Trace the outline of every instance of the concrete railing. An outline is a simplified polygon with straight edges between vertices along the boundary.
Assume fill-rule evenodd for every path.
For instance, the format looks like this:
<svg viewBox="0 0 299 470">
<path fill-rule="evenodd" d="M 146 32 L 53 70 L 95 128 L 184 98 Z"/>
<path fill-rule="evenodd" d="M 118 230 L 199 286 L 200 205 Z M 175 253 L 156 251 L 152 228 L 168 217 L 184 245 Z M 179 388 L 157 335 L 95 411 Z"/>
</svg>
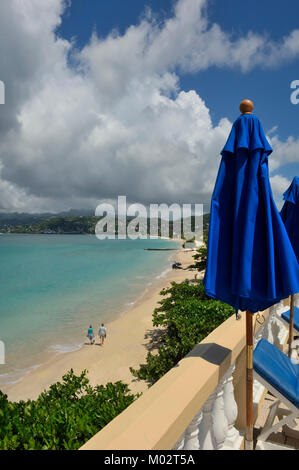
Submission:
<svg viewBox="0 0 299 470">
<path fill-rule="evenodd" d="M 111 450 L 167 450 L 174 449 L 197 450 L 221 450 L 242 448 L 245 425 L 245 314 L 242 314 L 241 320 L 236 321 L 235 317 L 231 317 L 211 333 L 172 369 L 130 406 L 83 446 L 82 450 L 96 449 Z M 288 330 L 280 316 L 285 307 L 281 302 L 268 310 L 254 316 L 255 345 L 262 336 L 283 350 L 287 340 Z M 255 380 L 254 385 L 254 413 L 256 418 L 266 392 L 263 386 Z"/>
</svg>

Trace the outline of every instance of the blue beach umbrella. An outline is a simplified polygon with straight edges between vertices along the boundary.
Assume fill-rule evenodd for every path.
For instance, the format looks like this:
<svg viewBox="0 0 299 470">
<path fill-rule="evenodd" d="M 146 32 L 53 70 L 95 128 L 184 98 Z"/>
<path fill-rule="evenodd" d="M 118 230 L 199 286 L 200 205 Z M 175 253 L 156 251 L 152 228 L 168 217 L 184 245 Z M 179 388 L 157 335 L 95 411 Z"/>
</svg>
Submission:
<svg viewBox="0 0 299 470">
<path fill-rule="evenodd" d="M 299 264 L 299 179 L 296 175 L 293 180 L 289 188 L 283 195 L 285 202 L 283 207 L 281 211 L 281 217 L 284 223 L 297 258 Z M 289 357 L 291 354 L 291 346 L 293 339 L 294 310 L 294 297 L 292 294 L 290 303 L 289 332 Z"/>
<path fill-rule="evenodd" d="M 299 179 L 296 175 L 293 180 L 289 188 L 283 195 L 285 202 L 280 214 L 286 228 L 298 261 L 299 263 Z"/>
<path fill-rule="evenodd" d="M 252 113 L 253 103 L 249 100 L 244 100 L 240 106 L 241 115 L 235 122 L 222 152 L 222 158 L 211 202 L 207 263 L 204 281 L 205 290 L 208 296 L 222 301 L 234 307 L 236 311 L 241 310 L 246 312 L 247 368 L 247 423 L 246 438 L 247 448 L 252 448 L 253 432 L 253 395 L 252 386 L 253 382 L 252 359 L 253 346 L 252 319 L 253 313 L 264 310 L 284 298 L 299 291 L 299 266 L 283 222 L 274 202 L 269 180 L 268 158 L 272 150 L 265 136 L 259 119 Z"/>
</svg>

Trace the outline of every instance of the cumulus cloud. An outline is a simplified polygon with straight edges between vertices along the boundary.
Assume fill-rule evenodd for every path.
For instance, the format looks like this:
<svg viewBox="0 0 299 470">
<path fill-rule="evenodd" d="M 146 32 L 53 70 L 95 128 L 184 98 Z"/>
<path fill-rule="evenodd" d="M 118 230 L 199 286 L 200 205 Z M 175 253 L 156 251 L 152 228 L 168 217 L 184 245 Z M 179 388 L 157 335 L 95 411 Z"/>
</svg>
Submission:
<svg viewBox="0 0 299 470">
<path fill-rule="evenodd" d="M 291 180 L 279 174 L 280 169 L 283 167 L 293 166 L 295 170 L 296 175 L 299 175 L 299 167 L 298 163 L 299 159 L 299 139 L 295 139 L 293 136 L 289 136 L 285 141 L 281 141 L 276 134 L 268 139 L 275 150 L 271 155 L 269 161 L 269 167 L 272 175 L 270 179 L 272 188 L 278 207 L 281 208 L 283 204 L 283 194 L 291 184 Z"/>
<path fill-rule="evenodd" d="M 275 151 L 271 157 L 271 161 L 270 165 L 271 171 L 277 170 L 280 166 L 294 163 L 298 163 L 299 157 L 299 139 L 295 139 L 293 136 L 289 136 L 286 141 L 281 141 L 277 135 L 274 135 L 270 140 L 272 145 L 275 149 Z"/>
<path fill-rule="evenodd" d="M 288 188 L 290 184 L 290 181 L 286 178 L 282 176 L 278 175 L 274 175 L 276 176 L 271 177 L 271 184 L 273 192 L 277 193 L 278 194 L 283 194 Z"/>
<path fill-rule="evenodd" d="M 288 179 L 280 175 L 275 175 L 270 178 L 270 181 L 272 189 L 274 196 L 276 196 L 276 200 L 278 208 L 281 209 L 283 205 L 283 193 L 287 190 L 291 183 Z"/>
<path fill-rule="evenodd" d="M 212 66 L 225 67 L 228 63 L 246 72 L 251 67 L 269 65 L 274 66 L 284 60 L 291 60 L 299 54 L 299 32 L 295 30 L 276 44 L 267 38 L 250 32 L 245 37 L 234 39 L 215 24 L 210 26 L 205 12 L 207 0 L 180 0 L 176 2 L 172 17 L 161 24 L 148 11 L 137 25 L 131 25 L 122 36 L 115 31 L 105 38 L 98 38 L 94 33 L 88 44 L 79 52 L 70 42 L 56 36 L 55 32 L 61 21 L 61 16 L 69 2 L 59 0 L 3 0 L 0 5 L 0 62 L 1 78 L 6 84 L 6 106 L 0 106 L 0 209 L 36 211 L 96 206 L 100 199 L 114 199 L 119 195 L 126 195 L 130 201 L 147 202 L 208 202 L 210 197 L 219 164 L 219 154 L 232 124 L 224 117 L 217 126 L 213 126 L 208 108 L 195 91 L 180 90 L 179 72 L 198 72 Z M 288 144 L 288 155 L 292 154 L 292 142 L 281 143 L 274 135 L 272 141 L 282 154 Z M 280 156 L 273 163 L 275 170 L 280 166 Z"/>
</svg>

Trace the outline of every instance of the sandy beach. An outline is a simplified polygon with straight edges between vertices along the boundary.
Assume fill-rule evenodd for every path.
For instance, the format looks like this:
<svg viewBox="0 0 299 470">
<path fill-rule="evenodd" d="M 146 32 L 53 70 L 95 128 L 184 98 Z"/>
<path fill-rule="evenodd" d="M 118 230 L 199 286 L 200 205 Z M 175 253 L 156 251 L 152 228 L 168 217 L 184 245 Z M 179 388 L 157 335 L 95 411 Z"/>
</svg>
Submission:
<svg viewBox="0 0 299 470">
<path fill-rule="evenodd" d="M 152 326 L 152 314 L 161 299 L 160 292 L 163 288 L 169 285 L 171 281 L 181 282 L 185 279 L 190 279 L 194 278 L 195 271 L 171 270 L 166 276 L 159 279 L 145 292 L 125 314 L 106 324 L 107 330 L 107 338 L 103 347 L 99 345 L 100 339 L 96 336 L 96 344 L 91 346 L 87 343 L 78 351 L 58 355 L 26 376 L 19 383 L 1 386 L 1 390 L 6 393 L 11 401 L 16 401 L 30 399 L 36 399 L 38 395 L 52 384 L 61 379 L 62 375 L 72 368 L 79 374 L 83 369 L 88 369 L 88 376 L 92 385 L 104 384 L 121 380 L 127 383 L 132 391 L 136 393 L 146 390 L 147 386 L 145 382 L 136 380 L 130 372 L 129 367 L 137 368 L 140 364 L 144 363 L 148 352 L 151 347 L 151 339 L 157 329 Z M 189 266 L 193 261 L 194 252 L 181 250 L 170 257 L 182 263 L 183 267 Z"/>
</svg>

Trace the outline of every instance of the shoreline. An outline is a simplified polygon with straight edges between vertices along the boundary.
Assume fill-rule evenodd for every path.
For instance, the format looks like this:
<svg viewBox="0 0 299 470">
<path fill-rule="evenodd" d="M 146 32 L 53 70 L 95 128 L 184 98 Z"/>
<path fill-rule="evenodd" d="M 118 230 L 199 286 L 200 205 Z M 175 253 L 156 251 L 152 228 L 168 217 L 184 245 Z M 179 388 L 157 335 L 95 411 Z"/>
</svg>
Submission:
<svg viewBox="0 0 299 470">
<path fill-rule="evenodd" d="M 102 322 L 107 323 L 125 315 L 126 313 L 152 285 L 156 285 L 158 279 L 165 276 L 165 272 L 170 271 L 170 256 L 168 252 L 160 256 L 142 255 L 147 257 L 143 261 L 145 268 L 135 272 L 134 268 L 128 272 L 129 280 L 124 282 L 118 271 L 114 273 L 119 277 L 115 285 L 113 279 L 109 280 L 104 291 L 100 289 L 100 294 L 97 285 L 101 280 L 94 283 L 94 288 L 91 292 L 90 308 L 85 308 L 85 304 L 80 303 L 80 296 L 86 297 L 87 293 L 81 290 L 76 290 L 79 294 L 71 301 L 72 294 L 68 295 L 68 291 L 63 294 L 67 302 L 68 296 L 73 309 L 68 313 L 76 326 L 64 336 L 63 327 L 56 331 L 56 325 L 44 328 L 42 335 L 38 336 L 35 342 L 29 336 L 28 347 L 21 337 L 15 340 L 17 347 L 13 350 L 11 346 L 7 354 L 7 364 L 1 367 L 0 384 L 0 389 L 17 384 L 34 369 L 50 362 L 53 357 L 58 357 L 62 354 L 79 350 L 84 346 L 86 325 L 92 324 L 97 327 Z M 175 240 L 175 244 L 167 242 L 167 246 L 175 246 L 173 256 L 181 247 L 180 240 L 164 239 L 169 242 Z M 47 305 L 55 302 L 55 297 L 47 298 Z M 7 344 L 13 344 L 13 339 L 6 339 Z M 83 283 L 83 287 L 88 293 L 88 285 Z M 46 326 L 51 319 L 50 316 L 46 320 Z M 102 297 L 104 298 L 105 308 L 103 308 Z M 141 246 L 149 246 L 147 242 Z M 19 353 L 23 345 L 23 353 Z M 112 244 L 111 250 L 115 251 Z M 156 262 L 150 260 L 156 258 Z M 118 286 L 120 290 L 117 296 Z M 52 315 L 50 311 L 46 315 Z M 62 303 L 61 298 L 57 301 Z M 32 238 L 31 235 L 24 235 Z M 147 264 L 152 267 L 147 268 Z"/>
<path fill-rule="evenodd" d="M 62 375 L 72 368 L 78 373 L 85 369 L 89 371 L 88 375 L 91 385 L 104 384 L 121 380 L 127 383 L 132 392 L 137 393 L 146 390 L 147 386 L 145 382 L 141 382 L 131 375 L 128 367 L 136 368 L 145 361 L 149 346 L 151 336 L 157 328 L 152 327 L 152 315 L 161 297 L 159 292 L 173 281 L 180 282 L 185 279 L 194 277 L 194 271 L 175 270 L 171 270 L 164 275 L 165 270 L 161 272 L 161 277 L 155 279 L 151 285 L 145 289 L 141 295 L 124 311 L 115 312 L 115 316 L 107 324 L 107 338 L 103 348 L 98 344 L 100 340 L 96 336 L 96 345 L 90 346 L 85 343 L 79 350 L 63 353 L 54 354 L 50 359 L 27 374 L 19 381 L 13 384 L 2 384 L 0 389 L 8 395 L 9 400 L 16 401 L 30 399 L 36 399 L 38 395 L 52 384 L 61 380 Z M 168 258 L 172 262 L 174 256 L 185 268 L 193 261 L 192 257 L 195 252 L 179 249 Z"/>
</svg>

